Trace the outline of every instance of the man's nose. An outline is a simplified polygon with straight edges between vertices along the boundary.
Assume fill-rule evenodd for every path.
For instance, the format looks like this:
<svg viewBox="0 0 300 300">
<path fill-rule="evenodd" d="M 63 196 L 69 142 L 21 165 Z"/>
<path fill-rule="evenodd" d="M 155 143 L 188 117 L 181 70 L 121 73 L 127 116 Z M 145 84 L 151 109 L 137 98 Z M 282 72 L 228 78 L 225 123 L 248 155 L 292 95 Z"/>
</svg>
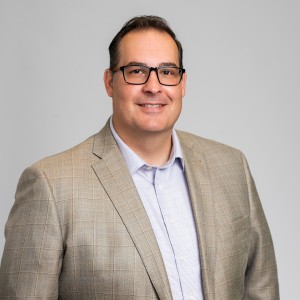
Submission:
<svg viewBox="0 0 300 300">
<path fill-rule="evenodd" d="M 162 86 L 159 82 L 156 71 L 151 69 L 149 77 L 147 81 L 143 86 L 143 88 L 145 92 L 155 94 L 161 91 Z"/>
</svg>

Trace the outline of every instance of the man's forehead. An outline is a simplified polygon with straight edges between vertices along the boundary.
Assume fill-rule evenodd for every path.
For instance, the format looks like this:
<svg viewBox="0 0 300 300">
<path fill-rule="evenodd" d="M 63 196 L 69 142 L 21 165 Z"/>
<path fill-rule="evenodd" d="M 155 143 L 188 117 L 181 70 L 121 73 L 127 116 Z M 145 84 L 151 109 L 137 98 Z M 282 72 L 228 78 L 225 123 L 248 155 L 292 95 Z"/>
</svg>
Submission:
<svg viewBox="0 0 300 300">
<path fill-rule="evenodd" d="M 135 30 L 128 33 L 124 36 L 120 42 L 119 49 L 119 60 L 127 60 L 126 63 L 130 63 L 131 61 L 135 61 L 147 64 L 147 59 L 151 60 L 152 58 L 156 58 L 162 60 L 158 63 L 178 64 L 178 48 L 174 40 L 168 33 L 154 29 L 148 29 L 144 30 Z"/>
</svg>

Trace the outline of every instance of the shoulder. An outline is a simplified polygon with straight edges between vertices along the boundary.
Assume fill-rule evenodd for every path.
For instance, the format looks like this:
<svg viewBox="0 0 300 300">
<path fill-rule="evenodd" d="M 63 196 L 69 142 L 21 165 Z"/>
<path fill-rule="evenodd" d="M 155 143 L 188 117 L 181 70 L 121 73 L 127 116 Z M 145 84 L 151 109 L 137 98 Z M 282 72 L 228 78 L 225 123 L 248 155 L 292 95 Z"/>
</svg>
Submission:
<svg viewBox="0 0 300 300">
<path fill-rule="evenodd" d="M 186 147 L 190 149 L 195 157 L 202 157 L 208 160 L 214 164 L 236 162 L 243 163 L 244 159 L 244 154 L 238 149 L 228 145 L 213 140 L 198 136 L 194 134 L 183 131 L 176 130 L 177 134 L 182 147 Z"/>
<path fill-rule="evenodd" d="M 92 164 L 94 159 L 93 150 L 94 139 L 96 135 L 94 135 L 79 144 L 74 146 L 71 148 L 64 151 L 44 158 L 34 163 L 28 167 L 24 170 L 20 179 L 20 182 L 32 180 L 36 178 L 46 177 L 50 178 L 57 177 L 63 177 L 68 176 L 72 174 L 74 169 L 83 169 Z"/>
<path fill-rule="evenodd" d="M 75 176 L 81 177 L 87 175 L 91 172 L 91 167 L 94 162 L 98 161 L 101 156 L 103 149 L 111 147 L 112 141 L 112 136 L 109 127 L 109 122 L 107 121 L 103 128 L 97 133 L 91 136 L 82 142 L 75 146 L 62 152 L 44 158 L 34 163 L 23 172 L 21 179 L 28 180 L 39 177 L 56 178 L 72 178 Z"/>
<path fill-rule="evenodd" d="M 87 159 L 92 157 L 92 152 L 95 134 L 84 141 L 79 144 L 74 146 L 71 148 L 59 153 L 44 158 L 36 162 L 31 166 L 36 167 L 43 167 L 60 164 L 60 163 L 64 163 L 66 166 L 68 163 L 72 163 L 75 161 L 83 161 Z"/>
<path fill-rule="evenodd" d="M 210 139 L 199 136 L 196 135 L 191 133 L 179 130 L 175 130 L 181 143 L 191 148 L 197 148 L 197 149 L 206 153 L 213 152 L 237 152 L 239 153 L 242 152 L 238 149 L 220 142 Z"/>
</svg>

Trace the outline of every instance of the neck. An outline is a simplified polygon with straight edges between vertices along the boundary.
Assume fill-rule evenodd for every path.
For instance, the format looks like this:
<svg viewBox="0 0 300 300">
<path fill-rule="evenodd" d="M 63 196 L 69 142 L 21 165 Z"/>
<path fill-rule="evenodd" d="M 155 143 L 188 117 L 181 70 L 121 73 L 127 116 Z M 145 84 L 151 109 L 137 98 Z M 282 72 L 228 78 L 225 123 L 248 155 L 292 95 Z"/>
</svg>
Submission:
<svg viewBox="0 0 300 300">
<path fill-rule="evenodd" d="M 115 129 L 120 137 L 124 143 L 134 151 L 140 158 L 144 160 L 147 164 L 155 166 L 161 166 L 166 163 L 169 159 L 172 148 L 172 131 L 162 132 L 156 133 L 158 132 L 153 132 L 145 134 L 145 132 L 139 136 L 136 132 L 134 136 L 131 134 L 126 134 L 122 131 L 120 132 Z"/>
</svg>

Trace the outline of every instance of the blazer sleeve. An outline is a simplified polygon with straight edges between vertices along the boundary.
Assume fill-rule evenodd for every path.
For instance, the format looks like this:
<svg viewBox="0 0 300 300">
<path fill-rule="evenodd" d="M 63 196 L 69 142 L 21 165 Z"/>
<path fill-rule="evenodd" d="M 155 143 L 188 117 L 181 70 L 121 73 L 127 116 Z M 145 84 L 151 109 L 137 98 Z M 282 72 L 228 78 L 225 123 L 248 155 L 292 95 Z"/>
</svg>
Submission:
<svg viewBox="0 0 300 300">
<path fill-rule="evenodd" d="M 248 262 L 245 277 L 244 295 L 243 300 L 271 300 L 279 299 L 279 288 L 278 283 L 276 262 L 272 239 L 270 232 L 263 210 L 256 188 L 245 157 L 243 155 L 243 162 L 247 181 L 249 197 L 250 207 L 251 231 L 251 245 L 249 253 Z"/>
<path fill-rule="evenodd" d="M 0 299 L 38 299 L 57 299 L 58 295 L 58 280 L 62 264 L 63 250 L 63 243 L 61 229 L 55 201 L 50 185 L 44 173 L 36 168 L 30 167 L 24 171 L 19 181 L 16 193 L 15 202 L 11 210 L 5 229 L 6 242 L 2 259 L 0 273 Z"/>
</svg>

